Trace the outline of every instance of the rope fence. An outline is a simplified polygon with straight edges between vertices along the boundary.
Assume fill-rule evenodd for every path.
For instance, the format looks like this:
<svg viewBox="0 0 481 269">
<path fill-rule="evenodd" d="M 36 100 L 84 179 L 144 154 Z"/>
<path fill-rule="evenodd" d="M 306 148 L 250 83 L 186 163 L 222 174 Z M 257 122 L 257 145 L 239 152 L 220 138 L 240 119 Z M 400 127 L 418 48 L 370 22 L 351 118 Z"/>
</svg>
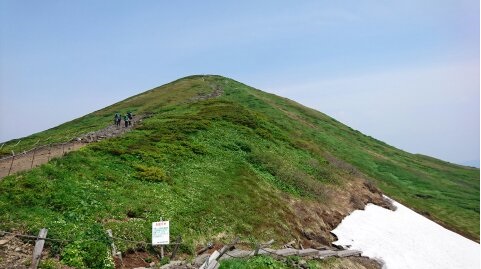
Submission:
<svg viewBox="0 0 481 269">
<path fill-rule="evenodd" d="M 9 232 L 0 230 L 0 235 L 6 235 L 4 234 L 11 235 L 12 235 L 16 237 L 29 239 L 36 240 L 40 239 L 48 241 L 59 242 L 64 242 L 69 243 L 81 241 L 88 241 L 105 242 L 105 240 L 103 239 L 82 239 L 78 240 L 68 239 L 60 239 L 44 237 L 41 237 L 33 235 L 28 235 L 16 233 Z M 150 242 L 142 241 L 131 240 L 119 237 L 112 237 L 114 236 L 110 237 L 110 238 L 127 242 L 134 243 L 141 245 L 154 245 Z M 182 243 L 181 243 L 173 242 L 175 243 L 171 243 L 168 245 L 182 245 Z"/>
<path fill-rule="evenodd" d="M 83 132 L 68 133 L 64 136 L 54 138 L 51 136 L 43 140 L 37 140 L 34 144 L 30 145 L 30 149 L 15 153 L 14 149 L 24 140 L 13 141 L 14 145 L 8 146 L 4 142 L 0 147 L 1 150 L 3 148 L 3 154 L 10 149 L 12 155 L 1 157 L 0 160 L 0 179 L 13 173 L 30 169 L 34 167 L 35 163 L 38 165 L 50 161 L 51 158 L 55 157 L 59 157 L 66 153 L 76 149 L 75 147 L 89 143 L 99 141 L 103 139 L 118 136 L 129 130 L 134 126 L 136 122 L 141 121 L 143 117 L 133 117 L 131 122 L 128 126 L 122 127 L 114 125 L 109 125 L 101 130 L 93 131 L 87 133 Z M 27 144 L 34 142 L 30 140 Z M 36 146 L 39 144 L 44 144 L 40 146 Z M 36 161 L 39 159 L 44 159 L 42 160 Z"/>
<path fill-rule="evenodd" d="M 47 241 L 64 242 L 73 242 L 74 240 L 55 239 L 53 238 L 42 238 L 38 236 L 31 235 L 27 235 L 15 233 L 4 231 L 0 231 L 0 234 L 6 235 L 4 234 L 12 235 L 16 237 L 31 239 L 36 240 L 40 239 L 40 238 Z"/>
<path fill-rule="evenodd" d="M 82 143 L 75 140 L 79 135 L 77 134 L 73 136 L 72 135 L 61 137 L 59 140 L 66 142 L 48 143 L 52 137 L 49 137 L 44 140 L 38 140 L 33 144 L 31 149 L 19 153 L 15 153 L 12 149 L 12 154 L 8 156 L 0 158 L 0 179 L 13 173 L 30 169 L 37 165 L 50 161 L 51 158 L 61 156 L 75 149 L 76 145 L 80 145 Z M 22 140 L 19 140 L 13 147 L 18 146 Z M 36 146 L 41 142 L 42 142 L 40 146 Z M 30 155 L 32 157 L 26 157 Z M 1 146 L 5 145 L 5 143 Z"/>
<path fill-rule="evenodd" d="M 32 260 L 32 264 L 31 268 L 36 269 L 39 263 L 43 249 L 44 243 L 45 241 L 49 241 L 62 243 L 66 243 L 92 241 L 96 242 L 107 243 L 106 238 L 92 238 L 76 240 L 70 239 L 60 239 L 47 237 L 48 229 L 44 228 L 40 230 L 40 231 L 38 236 L 11 232 L 0 230 L 0 236 L 10 235 L 15 237 L 22 238 L 30 240 L 35 240 L 35 247 L 33 251 Z M 111 230 L 107 230 L 106 233 L 108 236 L 112 250 L 112 256 L 118 257 L 122 263 L 122 256 L 121 252 L 117 252 L 115 245 L 115 241 L 118 240 L 126 242 L 134 243 L 138 245 L 147 245 L 154 246 L 151 242 L 131 240 L 119 237 L 114 237 Z M 179 236 L 176 241 L 166 245 L 174 246 L 174 250 L 172 251 L 171 258 L 172 260 L 174 258 L 177 251 L 179 245 L 182 245 L 181 241 L 181 237 Z M 164 255 L 163 250 L 164 244 L 161 250 L 162 259 Z"/>
<path fill-rule="evenodd" d="M 72 142 L 77 136 L 72 136 L 74 137 L 70 137 L 70 139 L 65 142 L 51 143 L 47 143 L 40 146 L 34 147 L 41 141 L 47 142 L 52 138 L 50 137 L 44 140 L 38 140 L 31 146 L 33 147 L 27 150 L 24 150 L 21 152 L 17 154 L 16 155 L 13 149 L 12 150 L 12 155 L 0 158 L 0 161 L 11 158 L 14 156 L 24 155 L 29 153 L 35 150 L 40 148 L 45 147 L 52 145 L 61 145 L 63 144 Z M 15 147 L 23 140 L 19 140 L 16 144 L 11 147 Z M 63 137 L 59 140 L 63 140 L 69 137 Z M 0 148 L 1 149 L 7 143 L 4 143 Z"/>
<path fill-rule="evenodd" d="M 295 255 L 301 257 L 318 259 L 322 259 L 334 256 L 338 257 L 361 256 L 362 252 L 357 250 L 343 249 L 332 249 L 324 248 L 316 249 L 310 248 L 304 249 L 298 241 L 299 249 L 294 248 L 293 244 L 297 241 L 293 240 L 277 250 L 268 248 L 274 241 L 274 239 L 264 243 L 248 242 L 239 241 L 239 236 L 230 243 L 206 255 L 204 253 L 214 248 L 214 244 L 210 241 L 206 246 L 196 253 L 197 258 L 202 255 L 200 269 L 218 268 L 221 260 L 230 258 L 241 259 L 261 255 L 269 255 L 278 259 L 285 259 L 289 256 Z M 117 258 L 123 265 L 122 252 L 117 251 L 115 243 L 119 241 L 134 243 L 137 245 L 147 245 L 152 246 L 152 251 L 157 252 L 154 245 L 151 242 L 132 240 L 112 235 L 112 230 L 106 230 L 106 237 L 102 238 L 90 238 L 78 240 L 53 238 L 47 237 L 47 228 L 40 229 L 39 236 L 11 232 L 0 230 L 0 236 L 9 235 L 30 240 L 35 240 L 35 246 L 32 258 L 32 268 L 36 269 L 39 263 L 43 249 L 44 242 L 47 241 L 66 243 L 82 241 L 95 241 L 110 245 L 112 257 Z M 160 260 L 164 259 L 164 246 L 174 246 L 170 250 L 170 260 L 174 260 L 175 256 L 180 245 L 187 245 L 182 242 L 182 237 L 178 235 L 176 241 L 169 244 L 160 245 Z M 247 250 L 235 247 L 242 244 L 255 245 L 254 249 Z"/>
<path fill-rule="evenodd" d="M 56 242 L 65 243 L 69 243 L 83 241 L 92 241 L 106 243 L 105 238 L 101 239 L 100 238 L 80 239 L 62 239 L 54 238 L 43 236 L 38 236 L 11 232 L 0 230 L 0 236 L 10 235 L 15 237 L 28 239 L 31 240 L 42 240 Z M 259 247 L 255 250 L 250 251 L 247 255 L 243 256 L 235 255 L 237 256 L 232 255 L 227 252 L 230 248 L 232 248 L 237 244 L 256 244 L 252 242 L 245 242 L 237 241 L 239 242 L 229 244 L 224 247 L 225 251 L 223 254 L 233 258 L 239 258 L 251 256 L 259 250 L 261 250 L 274 255 L 278 255 L 271 250 L 260 247 L 266 244 L 257 244 Z M 156 246 L 150 242 L 134 240 L 126 239 L 121 237 L 115 236 L 110 236 L 112 231 L 108 230 L 107 233 L 109 235 L 108 237 L 114 241 L 117 240 L 132 243 L 139 245 L 143 245 Z M 185 245 L 184 243 L 180 242 L 179 237 L 176 237 L 179 239 L 176 242 L 172 242 L 166 245 L 168 246 Z M 213 247 L 212 243 L 209 243 L 204 252 Z"/>
</svg>

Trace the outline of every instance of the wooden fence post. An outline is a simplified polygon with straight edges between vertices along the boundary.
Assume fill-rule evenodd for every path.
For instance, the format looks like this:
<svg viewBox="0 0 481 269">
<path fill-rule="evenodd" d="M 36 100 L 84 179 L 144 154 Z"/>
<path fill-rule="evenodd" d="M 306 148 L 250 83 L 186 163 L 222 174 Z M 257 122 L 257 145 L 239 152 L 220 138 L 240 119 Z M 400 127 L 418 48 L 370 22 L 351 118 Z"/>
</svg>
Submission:
<svg viewBox="0 0 481 269">
<path fill-rule="evenodd" d="M 12 152 L 12 156 L 13 154 L 11 163 L 7 176 L 9 176 L 10 175 L 12 168 L 15 157 L 15 155 L 13 151 Z"/>
<path fill-rule="evenodd" d="M 111 240 L 112 254 L 112 256 L 116 256 L 117 254 L 116 246 L 115 245 L 113 239 L 112 230 L 110 229 L 108 229 L 107 232 L 108 235 L 110 240 Z"/>
<path fill-rule="evenodd" d="M 256 250 L 255 248 L 254 256 L 257 256 L 259 251 L 261 247 L 266 247 L 271 245 L 274 241 L 272 238 L 271 240 L 265 243 L 259 244 L 256 245 Z"/>
<path fill-rule="evenodd" d="M 216 259 L 217 261 L 238 242 L 240 238 L 238 237 L 236 237 L 230 244 L 223 246 L 221 250 L 219 252 L 220 254 L 219 255 Z"/>
<path fill-rule="evenodd" d="M 175 244 L 174 249 L 171 255 L 170 260 L 173 260 L 175 257 L 177 251 L 179 247 L 180 243 L 182 239 L 181 236 L 178 236 L 176 240 L 176 246 Z"/>
<path fill-rule="evenodd" d="M 260 244 L 257 244 L 254 252 L 254 256 L 257 256 L 260 249 Z"/>
<path fill-rule="evenodd" d="M 47 163 L 50 159 L 51 151 L 52 144 L 49 144 L 49 148 L 48 157 Z"/>
<path fill-rule="evenodd" d="M 107 231 L 108 236 L 111 241 L 112 255 L 113 257 L 117 256 L 120 260 L 122 268 L 123 267 L 123 263 L 122 256 L 121 252 L 118 252 L 114 243 L 112 232 L 111 228 L 110 230 L 109 228 Z"/>
<path fill-rule="evenodd" d="M 36 151 L 36 148 L 34 148 L 32 159 L 31 164 L 31 170 L 33 167 L 34 159 Z"/>
<path fill-rule="evenodd" d="M 41 256 L 42 251 L 44 246 L 46 236 L 47 236 L 48 229 L 44 228 L 42 228 L 39 233 L 38 238 L 37 238 L 33 254 L 32 259 L 31 269 L 37 269 Z"/>
</svg>

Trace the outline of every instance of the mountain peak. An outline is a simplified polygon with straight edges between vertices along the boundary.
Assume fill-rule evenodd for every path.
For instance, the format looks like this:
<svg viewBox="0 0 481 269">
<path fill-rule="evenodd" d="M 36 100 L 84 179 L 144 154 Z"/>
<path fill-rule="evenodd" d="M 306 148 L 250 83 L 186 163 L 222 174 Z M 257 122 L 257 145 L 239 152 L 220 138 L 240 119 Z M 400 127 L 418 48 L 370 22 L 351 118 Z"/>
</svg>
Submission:
<svg viewBox="0 0 481 269">
<path fill-rule="evenodd" d="M 47 163 L 30 171 L 5 177 L 0 183 L 0 226 L 35 229 L 48 226 L 49 233 L 81 242 L 86 234 L 102 234 L 110 228 L 116 236 L 135 241 L 148 241 L 152 223 L 161 217 L 171 221 L 171 231 L 175 236 L 181 235 L 188 245 L 184 250 L 194 249 L 211 239 L 222 240 L 239 235 L 245 238 L 254 238 L 259 242 L 273 238 L 278 242 L 287 242 L 297 237 L 305 248 L 329 245 L 335 239 L 330 233 L 349 213 L 371 203 L 391 208 L 382 195 L 387 195 L 445 226 L 474 240 L 479 240 L 479 169 L 469 169 L 430 158 L 405 152 L 362 134 L 326 115 L 287 99 L 263 92 L 231 79 L 216 75 L 195 75 L 183 78 L 139 94 L 100 110 L 43 132 L 22 139 L 22 143 L 9 141 L 0 151 L 5 156 L 12 152 L 22 152 L 41 145 L 62 145 L 67 137 L 78 137 L 107 128 L 125 128 L 112 126 L 115 113 L 133 112 L 135 124 L 119 136 L 88 141 L 80 150 L 71 152 L 60 158 L 46 158 Z M 137 246 L 128 242 L 118 247 L 123 251 Z M 3 168 L 16 164 L 14 159 L 4 159 Z M 30 159 L 22 161 L 32 164 Z"/>
</svg>

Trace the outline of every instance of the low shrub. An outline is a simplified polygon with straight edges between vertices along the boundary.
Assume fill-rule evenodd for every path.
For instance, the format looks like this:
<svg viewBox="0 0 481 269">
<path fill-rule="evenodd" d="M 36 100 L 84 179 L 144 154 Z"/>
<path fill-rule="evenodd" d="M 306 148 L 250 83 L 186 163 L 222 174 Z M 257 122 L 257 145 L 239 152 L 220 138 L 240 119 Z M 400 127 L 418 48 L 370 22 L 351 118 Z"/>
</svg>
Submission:
<svg viewBox="0 0 481 269">
<path fill-rule="evenodd" d="M 57 260 L 51 258 L 47 258 L 47 259 L 40 261 L 38 268 L 41 269 L 56 269 L 61 268 L 61 266 Z"/>
<path fill-rule="evenodd" d="M 280 155 L 270 152 L 263 152 L 256 150 L 249 154 L 247 160 L 256 168 L 267 172 L 277 179 L 275 183 L 277 187 L 284 191 L 290 192 L 297 195 L 305 196 L 309 196 L 317 198 L 321 198 L 325 195 L 323 185 L 320 181 L 316 180 L 310 175 L 294 164 L 284 161 Z"/>
<path fill-rule="evenodd" d="M 320 161 L 316 159 L 310 158 L 306 163 L 309 170 L 308 172 L 316 179 L 327 183 L 333 183 L 337 182 L 337 180 L 329 165 L 330 164 L 326 161 Z"/>
<path fill-rule="evenodd" d="M 281 269 L 288 268 L 284 262 L 278 261 L 273 258 L 269 256 L 257 256 L 252 258 L 244 259 L 230 259 L 222 261 L 219 268 L 222 269 L 239 269 L 243 268 L 248 269 Z"/>
<path fill-rule="evenodd" d="M 142 180 L 153 182 L 168 182 L 170 179 L 166 172 L 161 168 L 159 167 L 147 166 L 141 165 L 137 165 L 134 167 L 138 170 L 137 174 L 137 178 L 141 179 Z"/>
<path fill-rule="evenodd" d="M 90 229 L 76 236 L 77 239 L 71 243 L 67 244 L 61 251 L 60 256 L 63 264 L 77 268 L 108 269 L 116 267 L 110 254 L 110 242 L 102 226 L 97 224 L 90 226 Z"/>
</svg>

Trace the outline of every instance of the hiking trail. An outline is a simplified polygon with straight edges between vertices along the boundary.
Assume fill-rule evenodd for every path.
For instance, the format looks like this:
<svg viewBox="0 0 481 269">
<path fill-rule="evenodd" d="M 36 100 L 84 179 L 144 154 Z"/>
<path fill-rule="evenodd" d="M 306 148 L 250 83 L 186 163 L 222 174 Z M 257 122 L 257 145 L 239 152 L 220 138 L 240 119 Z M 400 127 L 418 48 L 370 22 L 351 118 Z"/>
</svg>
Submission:
<svg viewBox="0 0 481 269">
<path fill-rule="evenodd" d="M 100 141 L 107 138 L 117 137 L 130 130 L 138 123 L 142 121 L 142 117 L 137 116 L 132 118 L 132 125 L 127 127 L 114 125 L 110 125 L 100 130 L 87 133 L 64 143 L 60 143 L 41 146 L 18 154 L 0 159 L 0 179 L 18 172 L 29 170 L 48 162 L 53 158 L 60 157 L 69 152 L 77 150 L 89 144 L 90 143 Z"/>
<path fill-rule="evenodd" d="M 60 157 L 69 152 L 77 150 L 85 146 L 90 143 L 100 141 L 105 139 L 119 136 L 133 128 L 137 123 L 142 121 L 142 119 L 150 116 L 144 115 L 142 116 L 134 116 L 132 119 L 132 125 L 128 127 L 120 126 L 110 125 L 100 130 L 87 133 L 71 140 L 67 142 L 54 144 L 44 145 L 16 155 L 5 157 L 0 159 L 0 179 L 18 172 L 29 170 L 40 165 L 48 162 L 53 158 Z M 209 93 L 202 93 L 189 99 L 190 102 L 197 102 L 219 97 L 224 93 L 223 89 L 220 85 L 214 84 L 210 84 L 209 86 L 213 91 Z"/>
</svg>

